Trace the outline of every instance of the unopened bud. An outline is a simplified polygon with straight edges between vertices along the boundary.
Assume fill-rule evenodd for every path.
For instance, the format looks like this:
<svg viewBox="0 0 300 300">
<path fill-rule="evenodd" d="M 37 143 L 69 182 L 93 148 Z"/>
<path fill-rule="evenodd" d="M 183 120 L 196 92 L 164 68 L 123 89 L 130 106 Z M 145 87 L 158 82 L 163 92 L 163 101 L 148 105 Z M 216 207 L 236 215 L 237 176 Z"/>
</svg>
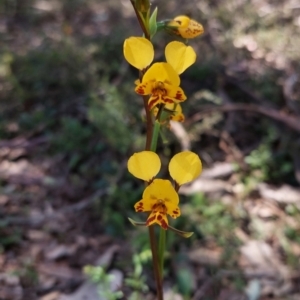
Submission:
<svg viewBox="0 0 300 300">
<path fill-rule="evenodd" d="M 200 35 L 204 32 L 204 29 L 202 25 L 196 21 L 186 16 L 178 16 L 166 24 L 167 29 L 172 31 L 174 33 L 181 36 L 182 37 L 188 39 L 194 38 Z"/>
</svg>

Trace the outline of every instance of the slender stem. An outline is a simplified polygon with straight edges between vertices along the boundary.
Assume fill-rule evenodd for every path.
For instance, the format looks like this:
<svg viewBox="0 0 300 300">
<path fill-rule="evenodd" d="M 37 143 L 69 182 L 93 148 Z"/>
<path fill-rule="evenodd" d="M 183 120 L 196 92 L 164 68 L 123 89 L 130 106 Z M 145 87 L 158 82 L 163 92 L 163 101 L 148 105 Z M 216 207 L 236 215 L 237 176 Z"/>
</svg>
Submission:
<svg viewBox="0 0 300 300">
<path fill-rule="evenodd" d="M 164 256 L 166 240 L 166 230 L 165 230 L 161 228 L 160 227 L 159 240 L 158 254 L 159 262 L 160 272 L 162 277 L 163 277 L 164 261 Z"/>
<path fill-rule="evenodd" d="M 162 274 L 160 271 L 160 266 L 158 258 L 156 241 L 154 229 L 154 228 L 153 224 L 152 226 L 149 226 L 149 235 L 151 248 L 152 254 L 153 265 L 154 269 L 154 273 L 156 282 L 157 294 L 157 299 L 159 300 L 163 300 L 163 296 L 162 279 Z"/>
<path fill-rule="evenodd" d="M 145 28 L 145 24 L 136 8 L 136 7 L 133 0 L 130 0 L 130 1 L 132 5 L 138 20 L 140 25 L 142 29 L 146 39 L 150 40 L 150 35 L 146 27 Z"/>
<path fill-rule="evenodd" d="M 163 300 L 163 294 L 162 283 L 163 271 L 162 266 L 163 268 L 163 263 L 161 263 L 162 256 L 163 256 L 160 248 L 165 244 L 160 242 L 162 241 L 160 239 L 159 244 L 159 255 L 157 252 L 157 245 L 156 247 L 154 228 L 153 226 L 149 226 L 149 232 L 151 247 L 153 262 L 154 271 L 156 280 L 157 290 L 157 294 L 158 300 Z M 154 127 L 152 133 L 150 150 L 154 152 L 156 152 L 158 138 L 160 130 L 160 122 L 156 120 L 154 124 Z"/>
<path fill-rule="evenodd" d="M 153 140 L 152 136 L 153 132 L 153 126 L 151 112 L 148 107 L 148 99 L 150 99 L 146 96 L 143 96 L 143 99 L 146 116 L 146 129 L 147 127 L 146 134 L 146 143 L 145 150 L 150 150 L 155 152 L 156 151 L 151 149 L 151 144 Z"/>
<path fill-rule="evenodd" d="M 154 226 L 149 226 L 149 236 L 152 255 L 153 264 L 155 281 L 156 281 L 157 295 L 157 300 L 163 300 L 162 276 L 162 272 L 160 270 L 160 266 L 158 258 L 156 240 L 154 229 Z M 153 130 L 153 125 L 151 112 L 148 106 L 148 97 L 144 96 L 143 97 L 144 106 L 146 114 L 146 125 L 147 129 L 146 142 L 145 150 L 149 150 L 155 152 L 156 152 L 157 141 L 160 128 L 160 124 L 156 126 L 156 121 L 154 127 L 154 133 Z M 142 20 L 141 16 L 137 10 L 135 5 L 134 0 L 130 0 L 145 37 L 146 39 L 150 40 L 150 34 L 145 25 L 144 20 Z M 140 71 L 140 82 L 142 82 L 142 78 L 146 70 Z"/>
<path fill-rule="evenodd" d="M 161 126 L 159 121 L 156 120 L 154 124 L 154 128 L 152 136 L 151 145 L 150 150 L 154 152 L 156 152 L 157 144 L 157 142 L 160 130 L 160 126 Z"/>
</svg>

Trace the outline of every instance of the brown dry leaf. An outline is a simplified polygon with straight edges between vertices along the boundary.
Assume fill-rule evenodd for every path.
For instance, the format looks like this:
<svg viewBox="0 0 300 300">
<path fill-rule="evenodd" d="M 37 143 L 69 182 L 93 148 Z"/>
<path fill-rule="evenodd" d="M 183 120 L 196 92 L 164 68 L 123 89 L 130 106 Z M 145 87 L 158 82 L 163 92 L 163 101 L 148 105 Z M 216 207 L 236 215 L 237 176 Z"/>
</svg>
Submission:
<svg viewBox="0 0 300 300">
<path fill-rule="evenodd" d="M 106 267 L 111 264 L 113 258 L 117 251 L 118 252 L 120 249 L 121 248 L 117 245 L 113 245 L 107 249 L 96 261 L 96 265 L 99 266 Z"/>
<path fill-rule="evenodd" d="M 31 240 L 32 241 L 36 241 L 34 242 L 41 241 L 45 241 L 50 239 L 50 235 L 46 232 L 41 230 L 29 229 L 26 234 L 27 238 Z"/>
<path fill-rule="evenodd" d="M 90 282 L 87 281 L 78 288 L 75 292 L 69 295 L 62 295 L 57 299 L 60 300 L 87 300 L 85 299 L 92 300 L 108 300 L 99 296 L 96 285 Z"/>
<path fill-rule="evenodd" d="M 217 299 L 218 300 L 247 300 L 247 297 L 243 294 L 237 291 L 229 289 L 222 289 Z"/>
<path fill-rule="evenodd" d="M 168 290 L 164 292 L 164 299 L 167 300 L 183 300 L 183 298 L 180 294 L 176 293 L 175 292 L 171 290 Z"/>
<path fill-rule="evenodd" d="M 43 177 L 44 177 L 44 175 L 42 171 L 27 160 L 23 159 L 21 159 L 16 162 L 12 162 L 7 160 L 2 161 L 0 164 L 0 177 L 6 179 L 12 176 L 21 175 L 25 177 L 29 177 L 32 179 L 39 179 Z"/>
<path fill-rule="evenodd" d="M 278 188 L 264 183 L 262 183 L 258 185 L 258 189 L 262 197 L 268 199 L 273 200 L 280 203 L 286 203 L 286 204 L 290 203 L 299 204 L 300 206 L 300 189 L 294 188 L 290 186 L 286 185 L 282 185 L 282 186 Z"/>
<path fill-rule="evenodd" d="M 9 197 L 5 195 L 0 195 L 0 205 L 4 205 L 3 206 L 7 204 L 9 200 Z"/>
<path fill-rule="evenodd" d="M 56 291 L 49 293 L 45 295 L 38 299 L 41 300 L 58 300 L 60 296 L 60 293 Z"/>
<path fill-rule="evenodd" d="M 291 272 L 279 259 L 277 254 L 271 246 L 265 242 L 256 240 L 252 240 L 243 245 L 240 250 L 241 252 L 240 267 L 244 270 L 244 274 L 248 277 L 259 277 L 261 285 L 261 294 L 264 295 L 268 294 L 279 295 L 284 295 L 289 293 L 292 286 L 290 280 Z"/>
<path fill-rule="evenodd" d="M 197 192 L 211 193 L 220 192 L 226 192 L 231 190 L 231 185 L 226 182 L 227 181 L 208 179 L 202 178 L 200 177 L 192 182 L 190 185 L 186 186 L 182 186 L 180 189 L 180 193 L 185 195 L 189 195 L 193 194 Z"/>
<path fill-rule="evenodd" d="M 253 240 L 251 240 L 248 242 L 240 248 L 241 253 L 247 261 L 249 266 L 253 267 L 254 268 L 258 268 L 265 271 L 276 272 L 277 272 L 277 268 L 279 264 L 276 255 L 270 245 L 269 245 L 263 241 Z"/>
<path fill-rule="evenodd" d="M 208 169 L 203 170 L 202 174 L 201 172 L 201 177 L 204 178 L 210 179 L 221 178 L 229 176 L 235 171 L 234 165 L 232 163 L 222 162 L 216 162 L 218 163 L 214 163 L 212 167 Z"/>
<path fill-rule="evenodd" d="M 211 265 L 216 266 L 220 264 L 220 262 L 222 254 L 222 250 L 220 249 L 215 249 L 197 248 L 197 249 L 190 251 L 189 250 L 188 256 L 190 260 L 194 263 L 196 263 L 204 265 Z"/>
<path fill-rule="evenodd" d="M 53 288 L 57 281 L 55 277 L 44 274 L 39 274 L 39 290 L 44 291 L 48 291 Z"/>
<path fill-rule="evenodd" d="M 67 257 L 72 255 L 76 252 L 77 248 L 77 246 L 75 245 L 55 245 L 55 246 L 49 249 L 45 249 L 45 255 L 46 259 L 51 260 L 55 260 L 59 259 L 63 257 Z"/>
<path fill-rule="evenodd" d="M 39 263 L 37 266 L 37 270 L 42 273 L 48 275 L 68 280 L 82 280 L 83 277 L 80 272 L 67 266 L 61 264 L 51 263 Z"/>
<path fill-rule="evenodd" d="M 22 287 L 19 286 L 13 287 L 0 286 L 0 299 L 11 300 L 19 300 L 23 299 L 23 291 Z"/>
</svg>

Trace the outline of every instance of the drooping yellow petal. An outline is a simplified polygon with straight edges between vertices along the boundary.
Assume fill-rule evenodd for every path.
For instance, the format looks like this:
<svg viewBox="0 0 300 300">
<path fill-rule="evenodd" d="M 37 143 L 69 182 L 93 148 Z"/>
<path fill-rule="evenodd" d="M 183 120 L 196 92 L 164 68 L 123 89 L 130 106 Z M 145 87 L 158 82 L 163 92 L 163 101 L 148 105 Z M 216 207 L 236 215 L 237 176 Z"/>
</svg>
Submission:
<svg viewBox="0 0 300 300">
<path fill-rule="evenodd" d="M 127 166 L 128 167 L 128 171 L 134 176 L 145 181 L 149 181 L 153 179 L 154 175 L 155 177 L 159 171 L 161 166 L 161 162 L 159 156 L 155 153 L 151 151 L 143 151 L 134 154 L 129 158 Z"/>
<path fill-rule="evenodd" d="M 171 120 L 174 121 L 180 122 L 184 122 L 185 118 L 184 114 L 182 113 L 182 109 L 180 104 L 176 104 L 175 107 L 174 109 L 173 107 L 174 112 L 170 117 Z M 167 106 L 166 104 L 165 108 L 170 109 L 168 104 Z"/>
<path fill-rule="evenodd" d="M 179 87 L 173 86 L 169 84 L 164 84 L 164 86 L 167 92 L 168 97 L 174 100 L 173 102 L 181 102 L 186 100 L 187 99 L 186 95 L 185 95 L 183 90 Z"/>
<path fill-rule="evenodd" d="M 136 86 L 135 91 L 137 93 L 141 95 L 148 95 L 152 93 L 152 88 L 153 84 L 150 82 L 143 82 L 145 83 L 140 83 Z"/>
<path fill-rule="evenodd" d="M 167 208 L 167 214 L 168 214 L 173 218 L 175 219 L 180 216 L 181 213 L 179 208 L 178 205 L 168 202 L 170 203 L 165 203 L 165 204 Z"/>
<path fill-rule="evenodd" d="M 141 37 L 130 37 L 124 41 L 123 50 L 124 56 L 128 63 L 140 70 L 142 70 L 149 66 L 153 60 L 154 56 L 154 50 L 153 46 L 151 42 L 145 38 Z"/>
<path fill-rule="evenodd" d="M 178 87 L 180 84 L 180 79 L 178 75 L 171 65 L 168 63 L 154 63 L 146 72 L 144 76 L 143 75 L 142 83 L 147 82 L 155 82 L 153 81 L 160 82 L 166 82 L 174 86 Z"/>
<path fill-rule="evenodd" d="M 202 164 L 200 159 L 198 155 L 190 151 L 185 151 L 179 153 L 172 157 L 172 158 L 169 164 L 169 172 L 171 176 L 176 182 L 178 185 L 182 185 L 189 182 L 193 180 L 199 176 L 202 170 Z"/>
<path fill-rule="evenodd" d="M 186 16 L 178 16 L 168 23 L 168 26 L 173 27 L 173 32 L 179 35 L 184 38 L 189 39 L 194 38 L 200 35 L 204 32 L 204 29 L 202 25 L 196 21 Z"/>
<path fill-rule="evenodd" d="M 185 118 L 184 114 L 182 113 L 182 109 L 180 104 L 173 103 L 169 103 L 165 105 L 162 113 L 160 117 L 160 122 L 162 125 L 167 123 L 167 124 L 169 128 L 169 123 L 168 125 L 169 120 L 175 121 L 178 122 L 184 122 Z M 156 118 L 157 115 L 159 110 L 156 106 L 153 110 L 153 113 Z"/>
<path fill-rule="evenodd" d="M 151 211 L 153 206 L 156 202 L 158 200 L 154 199 L 147 199 L 145 200 L 143 199 L 139 201 L 134 205 L 136 212 L 144 212 Z"/>
<path fill-rule="evenodd" d="M 192 47 L 191 46 L 187 46 L 183 43 L 177 41 L 173 41 L 168 44 L 165 49 L 165 54 L 167 62 L 171 65 L 178 74 L 180 74 L 183 72 L 196 61 L 196 54 Z"/>
</svg>

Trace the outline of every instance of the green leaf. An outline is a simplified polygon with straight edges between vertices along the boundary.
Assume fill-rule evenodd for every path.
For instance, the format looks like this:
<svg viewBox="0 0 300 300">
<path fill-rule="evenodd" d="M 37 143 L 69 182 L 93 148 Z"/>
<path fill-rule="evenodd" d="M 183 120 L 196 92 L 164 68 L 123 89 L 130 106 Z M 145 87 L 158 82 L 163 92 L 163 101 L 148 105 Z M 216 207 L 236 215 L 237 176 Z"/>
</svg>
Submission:
<svg viewBox="0 0 300 300">
<path fill-rule="evenodd" d="M 157 14 L 158 10 L 157 7 L 156 7 L 153 12 L 149 20 L 150 36 L 151 38 L 156 34 L 157 30 Z"/>
<path fill-rule="evenodd" d="M 128 218 L 129 221 L 135 226 L 147 226 L 146 223 L 147 222 L 139 222 L 132 220 L 134 219 Z"/>
<path fill-rule="evenodd" d="M 181 236 L 181 237 L 188 238 L 192 236 L 193 234 L 193 232 L 187 232 L 179 230 L 169 225 L 168 224 L 168 229 Z"/>
</svg>

